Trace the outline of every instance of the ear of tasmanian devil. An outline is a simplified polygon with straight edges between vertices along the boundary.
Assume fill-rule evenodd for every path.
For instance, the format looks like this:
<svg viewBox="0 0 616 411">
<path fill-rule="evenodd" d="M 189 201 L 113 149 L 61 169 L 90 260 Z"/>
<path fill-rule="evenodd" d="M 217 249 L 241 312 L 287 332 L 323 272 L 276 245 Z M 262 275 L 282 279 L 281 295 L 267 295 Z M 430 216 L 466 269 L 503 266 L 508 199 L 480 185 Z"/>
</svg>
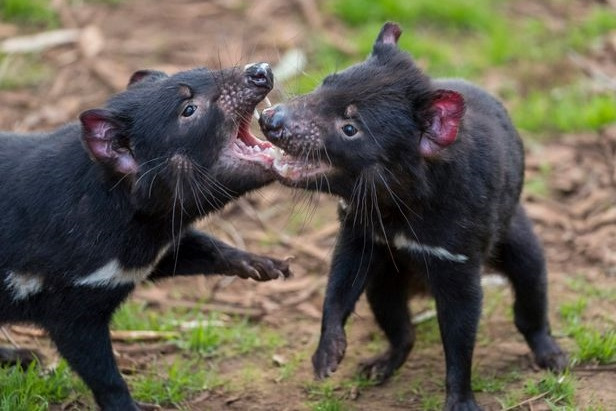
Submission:
<svg viewBox="0 0 616 411">
<path fill-rule="evenodd" d="M 401 34 L 401 29 L 396 23 L 389 22 L 385 23 L 376 39 L 375 44 L 393 44 L 393 45 L 397 44 L 399 38 Z"/>
<path fill-rule="evenodd" d="M 428 114 L 429 127 L 423 135 L 420 141 L 420 152 L 425 157 L 433 157 L 456 140 L 460 123 L 465 111 L 465 104 L 462 95 L 454 91 L 448 90 L 437 90 L 432 101 Z"/>
<path fill-rule="evenodd" d="M 130 78 L 128 83 L 127 88 L 131 88 L 137 84 L 147 80 L 154 80 L 162 78 L 167 77 L 167 74 L 161 71 L 155 70 L 145 69 L 143 70 L 139 70 L 133 73 Z"/>
<path fill-rule="evenodd" d="M 128 143 L 121 133 L 118 121 L 114 117 L 112 113 L 107 110 L 99 109 L 94 109 L 83 112 L 80 116 L 82 126 L 82 141 L 85 148 L 92 159 L 111 168 L 114 172 L 122 174 L 135 174 L 138 169 L 138 165 L 129 148 Z"/>
<path fill-rule="evenodd" d="M 392 49 L 397 49 L 397 42 L 401 34 L 401 29 L 396 23 L 388 22 L 385 23 L 377 37 L 373 46 L 372 55 L 378 58 L 384 54 L 388 54 Z"/>
</svg>

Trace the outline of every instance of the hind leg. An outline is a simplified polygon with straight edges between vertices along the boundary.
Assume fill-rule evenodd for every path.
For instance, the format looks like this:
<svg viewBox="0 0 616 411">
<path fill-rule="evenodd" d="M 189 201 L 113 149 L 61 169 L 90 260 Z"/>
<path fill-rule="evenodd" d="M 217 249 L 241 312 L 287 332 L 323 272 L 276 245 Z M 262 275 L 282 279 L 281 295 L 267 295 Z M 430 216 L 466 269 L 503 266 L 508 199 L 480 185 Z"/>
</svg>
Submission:
<svg viewBox="0 0 616 411">
<path fill-rule="evenodd" d="M 365 290 L 371 308 L 380 327 L 384 331 L 389 343 L 388 349 L 382 354 L 360 363 L 360 374 L 380 384 L 386 381 L 397 369 L 401 367 L 407 358 L 414 344 L 415 336 L 414 329 L 410 320 L 410 311 L 408 307 L 408 294 L 407 273 L 398 272 L 392 267 L 381 267 L 379 275 L 373 275 Z"/>
<path fill-rule="evenodd" d="M 525 338 L 534 355 L 536 363 L 541 367 L 556 371 L 561 371 L 568 365 L 568 359 L 566 355 L 550 334 L 550 328 L 547 316 L 547 289 L 546 266 L 542 248 L 532 229 L 532 224 L 519 204 L 510 224 L 509 230 L 496 248 L 496 252 L 491 262 L 494 267 L 502 271 L 511 281 L 515 293 L 514 312 L 516 326 Z"/>
<path fill-rule="evenodd" d="M 109 324 L 113 313 L 132 290 L 132 286 L 119 286 L 114 288 L 92 287 L 68 287 L 63 289 L 61 293 L 49 293 L 42 295 L 45 299 L 39 302 L 38 307 L 45 307 L 37 317 L 55 344 L 59 352 L 93 392 L 96 402 L 103 411 L 140 410 L 132 399 L 127 386 L 119 371 L 113 354 L 109 328 Z"/>
<path fill-rule="evenodd" d="M 132 400 L 128 388 L 117 367 L 113 354 L 107 321 L 92 317 L 87 318 L 83 317 L 76 322 L 62 324 L 57 322 L 54 327 L 47 327 L 50 335 L 62 356 L 67 360 L 73 370 L 77 372 L 92 391 L 98 404 L 103 411 L 139 410 L 137 404 Z"/>
</svg>

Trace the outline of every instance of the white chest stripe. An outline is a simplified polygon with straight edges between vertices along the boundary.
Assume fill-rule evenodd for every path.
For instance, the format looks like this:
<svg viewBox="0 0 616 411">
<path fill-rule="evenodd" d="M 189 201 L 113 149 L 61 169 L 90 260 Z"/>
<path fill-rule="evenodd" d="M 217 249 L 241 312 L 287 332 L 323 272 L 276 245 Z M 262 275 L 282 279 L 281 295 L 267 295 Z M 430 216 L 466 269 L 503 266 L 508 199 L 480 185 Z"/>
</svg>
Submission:
<svg viewBox="0 0 616 411">
<path fill-rule="evenodd" d="M 120 263 L 118 259 L 114 259 L 85 277 L 75 282 L 75 285 L 80 286 L 105 287 L 112 287 L 129 284 L 135 284 L 144 281 L 150 274 L 165 253 L 169 247 L 167 246 L 161 249 L 152 263 L 147 266 L 129 269 L 121 267 Z"/>
<path fill-rule="evenodd" d="M 110 262 L 96 270 L 87 276 L 75 282 L 75 285 L 83 286 L 106 287 L 111 287 L 140 282 L 147 278 L 154 266 L 149 266 L 132 269 L 125 269 L 121 267 L 119 262 L 116 258 L 110 261 Z"/>
<path fill-rule="evenodd" d="M 406 250 L 414 252 L 424 253 L 443 260 L 447 260 L 459 263 L 467 262 L 468 258 L 466 255 L 452 253 L 443 247 L 424 245 L 410 239 L 402 233 L 395 234 L 393 241 L 393 247 L 399 250 Z M 381 236 L 375 235 L 374 240 L 379 243 L 385 244 L 385 239 Z"/>
<path fill-rule="evenodd" d="M 43 280 L 41 276 L 39 276 L 27 273 L 17 273 L 10 270 L 5 279 L 5 284 L 7 288 L 11 290 L 13 300 L 17 301 L 25 299 L 32 295 L 41 291 L 43 286 Z"/>
</svg>

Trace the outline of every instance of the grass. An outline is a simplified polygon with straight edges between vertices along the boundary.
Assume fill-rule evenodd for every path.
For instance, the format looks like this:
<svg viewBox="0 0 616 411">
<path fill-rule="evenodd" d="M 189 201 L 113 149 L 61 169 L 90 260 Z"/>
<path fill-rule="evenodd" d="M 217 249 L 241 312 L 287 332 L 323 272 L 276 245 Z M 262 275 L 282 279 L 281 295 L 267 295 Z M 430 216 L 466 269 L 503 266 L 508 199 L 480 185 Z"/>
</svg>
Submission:
<svg viewBox="0 0 616 411">
<path fill-rule="evenodd" d="M 422 410 L 431 411 L 437 411 L 442 409 L 443 401 L 441 394 L 431 393 L 427 393 L 422 396 L 420 401 Z"/>
<path fill-rule="evenodd" d="M 155 311 L 147 308 L 146 304 L 134 301 L 128 301 L 115 313 L 112 323 L 112 329 L 133 330 L 168 331 L 178 331 L 183 323 L 188 330 L 180 331 L 180 337 L 175 341 L 179 346 L 190 350 L 202 355 L 221 355 L 228 356 L 249 354 L 257 350 L 264 350 L 271 351 L 284 345 L 284 339 L 277 333 L 252 323 L 242 318 L 225 318 L 216 312 L 205 315 L 197 309 L 193 310 L 170 308 L 162 312 Z"/>
<path fill-rule="evenodd" d="M 587 298 L 581 297 L 575 301 L 567 303 L 561 305 L 560 310 L 561 315 L 564 320 L 567 334 L 571 336 L 575 342 L 577 349 L 573 354 L 572 363 L 591 363 L 606 364 L 616 362 L 616 329 L 612 323 L 611 329 L 601 330 L 595 328 L 584 319 L 584 313 L 588 304 Z"/>
<path fill-rule="evenodd" d="M 366 0 L 331 0 L 324 3 L 323 8 L 346 24 L 351 34 L 346 38 L 358 51 L 352 55 L 347 55 L 332 46 L 319 33 L 312 36 L 307 74 L 288 81 L 286 87 L 292 94 L 305 93 L 315 88 L 325 75 L 361 61 L 371 50 L 375 37 L 384 21 L 394 20 L 401 24 L 404 33 L 398 42 L 401 48 L 411 53 L 418 62 L 432 76 L 463 77 L 480 82 L 488 72 L 500 72 L 503 79 L 499 92 L 511 109 L 512 116 L 517 126 L 528 134 L 540 136 L 595 130 L 616 121 L 616 94 L 608 91 L 598 91 L 591 85 L 580 82 L 581 72 L 571 67 L 568 55 L 572 52 L 583 54 L 599 45 L 607 34 L 616 29 L 616 14 L 608 7 L 597 5 L 588 8 L 585 14 L 565 17 L 560 27 L 550 26 L 539 16 L 517 12 L 510 6 L 515 0 L 417 0 L 410 2 L 391 0 L 374 1 Z M 529 66 L 546 68 L 540 73 L 525 70 Z"/>
<path fill-rule="evenodd" d="M 216 368 L 197 360 L 178 357 L 169 365 L 154 363 L 144 372 L 140 372 L 128 379 L 132 394 L 138 400 L 151 403 L 162 404 L 171 404 L 177 407 L 191 396 L 201 391 L 210 389 L 220 386 L 222 382 L 218 375 Z"/>
<path fill-rule="evenodd" d="M 54 69 L 44 63 L 42 56 L 33 54 L 27 55 L 2 55 L 0 52 L 0 90 L 5 89 L 11 89 L 35 86 L 53 75 Z"/>
<path fill-rule="evenodd" d="M 499 399 L 502 409 L 506 410 L 515 409 L 524 409 L 523 404 L 528 407 L 529 403 L 535 404 L 540 401 L 545 403 L 552 410 L 567 410 L 578 409 L 575 405 L 575 379 L 569 374 L 554 374 L 550 372 L 545 374 L 544 378 L 537 380 L 533 378 L 526 381 L 521 389 L 511 390 L 507 391 L 505 397 Z"/>
<path fill-rule="evenodd" d="M 492 6 L 495 2 L 491 0 L 447 0 L 437 3 L 426 0 L 422 0 L 410 2 L 402 2 L 395 0 L 382 0 L 377 2 L 350 0 L 329 1 L 330 10 L 348 23 L 356 26 L 363 25 L 368 17 L 373 20 L 384 21 L 391 19 L 393 15 L 409 24 L 416 26 L 426 22 L 437 27 L 445 26 L 457 29 L 471 29 L 494 25 L 500 23 L 493 19 L 491 12 Z"/>
<path fill-rule="evenodd" d="M 573 379 L 569 374 L 558 374 L 548 373 L 545 377 L 539 381 L 529 380 L 525 383 L 524 392 L 527 396 L 533 397 L 543 395 L 543 399 L 547 402 L 550 407 L 557 406 L 574 406 L 574 399 L 575 387 Z"/>
<path fill-rule="evenodd" d="M 606 287 L 604 283 L 599 286 L 591 282 L 582 275 L 580 275 L 566 279 L 565 281 L 568 288 L 573 291 L 588 298 L 588 297 L 603 299 L 609 301 L 616 301 L 616 288 Z"/>
<path fill-rule="evenodd" d="M 507 385 L 507 384 L 511 382 L 511 378 L 507 378 L 497 373 L 484 373 L 474 370 L 472 374 L 472 381 L 471 379 L 472 390 L 475 392 L 479 392 L 496 393 L 504 391 Z"/>
<path fill-rule="evenodd" d="M 418 347 L 433 346 L 441 343 L 440 331 L 438 322 L 436 317 L 434 317 L 422 322 L 416 326 L 416 343 Z"/>
<path fill-rule="evenodd" d="M 571 47 L 577 50 L 583 50 L 589 46 L 595 46 L 597 43 L 597 39 L 611 31 L 616 29 L 616 13 L 608 11 L 602 6 L 594 5 L 591 10 L 582 20 L 579 24 L 572 27 L 567 36 L 567 44 Z"/>
<path fill-rule="evenodd" d="M 0 16 L 3 21 L 29 25 L 40 26 L 48 28 L 57 26 L 59 22 L 58 16 L 53 9 L 49 0 L 0 0 Z"/>
<path fill-rule="evenodd" d="M 444 390 L 442 389 L 437 390 L 431 389 L 426 389 L 425 385 L 427 381 L 416 380 L 411 383 L 410 394 L 406 400 L 419 398 L 419 402 L 422 410 L 433 411 L 441 410 L 443 408 L 444 396 Z M 443 382 L 438 381 L 436 385 L 441 386 Z"/>
<path fill-rule="evenodd" d="M 60 403 L 77 394 L 84 394 L 89 392 L 84 383 L 73 374 L 65 361 L 60 361 L 55 369 L 49 372 L 44 372 L 36 362 L 31 363 L 25 370 L 20 366 L 0 368 L 0 410 L 27 411 L 47 410 L 51 403 Z"/>
<path fill-rule="evenodd" d="M 278 376 L 275 381 L 279 382 L 286 381 L 292 378 L 295 374 L 300 366 L 307 361 L 308 361 L 309 357 L 305 353 L 301 352 L 297 352 L 292 354 L 290 359 L 286 360 L 283 364 L 280 364 L 279 369 Z"/>
<path fill-rule="evenodd" d="M 550 175 L 552 170 L 548 163 L 541 163 L 539 166 L 539 173 L 537 173 L 533 176 L 524 180 L 524 191 L 529 194 L 538 197 L 544 198 L 548 197 L 550 193 L 549 182 Z"/>
<path fill-rule="evenodd" d="M 538 132 L 543 131 L 555 133 L 568 133 L 589 130 L 597 130 L 608 124 L 616 121 L 616 94 L 612 92 L 592 92 L 586 89 L 581 85 L 568 85 L 561 88 L 555 88 L 549 91 L 541 90 L 534 91 L 519 100 L 514 104 L 513 115 L 514 122 L 521 128 L 531 132 Z"/>
<path fill-rule="evenodd" d="M 113 328 L 127 330 L 178 331 L 180 336 L 173 341 L 184 350 L 183 357 L 179 357 L 161 373 L 161 365 L 154 364 L 146 370 L 127 379 L 135 398 L 147 402 L 178 405 L 197 392 L 227 384 L 218 376 L 216 364 L 222 358 L 239 357 L 249 355 L 254 358 L 270 357 L 274 351 L 284 345 L 284 339 L 276 332 L 254 324 L 243 318 L 229 318 L 217 313 L 204 314 L 199 311 L 170 308 L 162 313 L 147 309 L 145 304 L 129 300 L 115 315 L 113 321 Z M 255 368 L 253 373 L 246 365 L 243 369 L 246 374 L 246 386 L 259 377 L 260 369 Z M 292 366 L 286 371 L 291 372 Z M 186 329 L 182 331 L 182 324 Z"/>
<path fill-rule="evenodd" d="M 148 308 L 146 303 L 132 300 L 131 300 L 120 306 L 120 307 L 114 314 L 111 325 L 111 329 L 121 330 L 144 331 L 142 330 L 159 331 L 172 331 L 176 322 L 180 319 L 189 316 L 186 310 L 182 310 L 175 308 L 162 312 L 158 312 Z"/>
<path fill-rule="evenodd" d="M 312 382 L 308 384 L 306 388 L 308 395 L 308 397 L 311 401 L 308 407 L 313 411 L 338 411 L 347 410 L 340 396 L 336 393 L 337 389 L 334 383 L 330 381 L 326 381 L 322 382 Z"/>
<path fill-rule="evenodd" d="M 49 29 L 59 26 L 60 21 L 57 13 L 53 7 L 51 0 L 0 0 L 0 17 L 2 21 L 7 22 L 36 27 Z M 84 0 L 87 2 L 115 5 L 120 4 L 126 0 Z M 73 3 L 77 3 L 75 0 Z"/>
<path fill-rule="evenodd" d="M 223 356 L 243 355 L 263 349 L 270 351 L 280 347 L 284 344 L 284 339 L 278 334 L 273 331 L 265 329 L 258 325 L 252 324 L 244 319 L 236 319 L 230 324 L 217 325 L 216 314 L 209 316 L 209 320 L 204 321 L 188 333 L 188 338 L 185 342 L 187 347 L 202 354 L 210 354 L 218 352 Z"/>
</svg>

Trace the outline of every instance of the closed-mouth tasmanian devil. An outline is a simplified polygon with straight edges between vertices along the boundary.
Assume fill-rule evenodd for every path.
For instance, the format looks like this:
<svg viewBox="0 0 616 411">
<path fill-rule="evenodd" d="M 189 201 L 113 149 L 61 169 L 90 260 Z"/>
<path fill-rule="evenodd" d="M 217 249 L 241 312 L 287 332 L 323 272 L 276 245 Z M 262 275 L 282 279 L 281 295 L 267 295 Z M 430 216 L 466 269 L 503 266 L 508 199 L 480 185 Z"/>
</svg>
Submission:
<svg viewBox="0 0 616 411">
<path fill-rule="evenodd" d="M 32 322 L 46 329 L 62 355 L 93 391 L 97 403 L 104 410 L 138 410 L 118 370 L 112 352 L 108 325 L 113 312 L 141 280 L 183 275 L 220 273 L 263 281 L 290 275 L 288 263 L 239 250 L 189 227 L 194 221 L 243 194 L 273 181 L 271 144 L 257 139 L 249 132 L 249 123 L 255 107 L 273 87 L 273 76 L 268 64 L 261 63 L 239 68 L 219 70 L 195 69 L 168 76 L 162 72 L 145 70 L 134 73 L 127 89 L 111 98 L 104 108 L 88 110 L 79 115 L 81 120 L 49 133 L 18 134 L 0 133 L 0 322 Z M 4 348 L 0 353 L 5 358 L 14 354 Z"/>
<path fill-rule="evenodd" d="M 522 143 L 502 104 L 479 88 L 464 81 L 431 79 L 420 71 L 407 53 L 399 50 L 396 44 L 401 32 L 397 24 L 388 23 L 381 29 L 368 60 L 327 77 L 315 91 L 264 111 L 259 122 L 267 138 L 287 153 L 273 164 L 281 182 L 289 186 L 333 193 L 342 197 L 340 209 L 341 230 L 338 237 L 324 303 L 320 342 L 312 360 L 316 376 L 322 378 L 335 371 L 346 350 L 344 324 L 365 287 L 371 309 L 390 343 L 387 352 L 360 365 L 361 372 L 381 383 L 404 363 L 415 341 L 407 300 L 425 284 L 434 297 L 446 362 L 446 409 L 479 409 L 471 390 L 471 363 L 481 306 L 480 269 L 485 262 L 508 276 L 515 292 L 515 324 L 528 343 L 539 366 L 559 371 L 566 367 L 568 358 L 551 336 L 547 317 L 546 270 L 542 249 L 519 202 L 524 164 Z"/>
</svg>

